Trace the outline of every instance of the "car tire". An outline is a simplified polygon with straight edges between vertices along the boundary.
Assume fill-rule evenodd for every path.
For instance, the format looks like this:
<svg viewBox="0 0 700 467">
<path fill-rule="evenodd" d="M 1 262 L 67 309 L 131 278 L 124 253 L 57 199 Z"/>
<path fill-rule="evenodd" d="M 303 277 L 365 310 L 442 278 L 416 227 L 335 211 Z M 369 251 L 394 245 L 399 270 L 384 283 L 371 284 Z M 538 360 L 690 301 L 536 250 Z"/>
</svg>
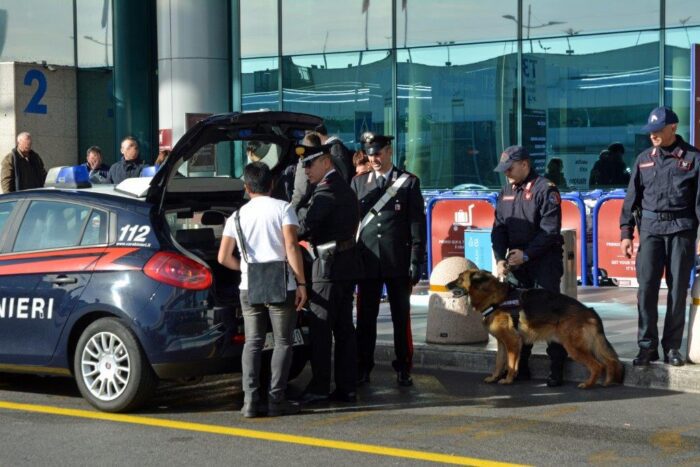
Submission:
<svg viewBox="0 0 700 467">
<path fill-rule="evenodd" d="M 84 330 L 79 339 L 74 354 L 74 375 L 81 394 L 89 403 L 100 410 L 108 412 L 126 412 L 136 409 L 151 396 L 157 385 L 157 380 L 133 332 L 115 318 L 102 318 L 92 323 Z"/>
</svg>

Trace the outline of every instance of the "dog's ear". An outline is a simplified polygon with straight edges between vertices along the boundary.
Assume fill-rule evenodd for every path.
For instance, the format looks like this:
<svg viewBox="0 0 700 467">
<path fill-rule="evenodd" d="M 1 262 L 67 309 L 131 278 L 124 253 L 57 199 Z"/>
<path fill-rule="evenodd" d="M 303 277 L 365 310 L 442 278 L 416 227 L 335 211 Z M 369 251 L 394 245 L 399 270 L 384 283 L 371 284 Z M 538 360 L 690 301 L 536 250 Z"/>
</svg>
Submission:
<svg viewBox="0 0 700 467">
<path fill-rule="evenodd" d="M 487 271 L 481 270 L 472 270 L 470 276 L 470 281 L 473 286 L 477 286 L 484 283 L 488 282 L 492 279 L 488 276 L 492 276 Z"/>
</svg>

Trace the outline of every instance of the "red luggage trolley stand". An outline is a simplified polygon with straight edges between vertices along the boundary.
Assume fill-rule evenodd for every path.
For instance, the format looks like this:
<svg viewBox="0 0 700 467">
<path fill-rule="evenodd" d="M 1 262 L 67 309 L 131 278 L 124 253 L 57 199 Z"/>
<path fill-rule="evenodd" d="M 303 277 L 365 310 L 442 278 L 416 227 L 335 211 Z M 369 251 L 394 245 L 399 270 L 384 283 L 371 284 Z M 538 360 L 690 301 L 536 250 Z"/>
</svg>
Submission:
<svg viewBox="0 0 700 467">
<path fill-rule="evenodd" d="M 577 279 L 581 281 L 581 286 L 589 285 L 587 276 L 588 264 L 587 232 L 586 207 L 581 196 L 578 192 L 561 193 L 562 221 L 562 230 L 570 229 L 576 231 L 576 249 L 579 253 L 576 258 L 577 262 Z"/>
</svg>

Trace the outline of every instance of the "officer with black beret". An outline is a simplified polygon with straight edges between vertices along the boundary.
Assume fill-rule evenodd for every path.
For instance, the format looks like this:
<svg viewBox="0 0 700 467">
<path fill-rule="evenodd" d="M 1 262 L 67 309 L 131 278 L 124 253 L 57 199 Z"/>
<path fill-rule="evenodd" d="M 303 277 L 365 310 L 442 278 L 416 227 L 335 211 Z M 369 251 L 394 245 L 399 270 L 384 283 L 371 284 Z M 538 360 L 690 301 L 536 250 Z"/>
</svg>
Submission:
<svg viewBox="0 0 700 467">
<path fill-rule="evenodd" d="M 634 164 L 620 218 L 621 240 L 621 251 L 627 258 L 631 258 L 633 251 L 632 241 L 635 224 L 639 230 L 640 242 L 636 260 L 636 272 L 638 283 L 638 339 L 639 353 L 632 363 L 637 366 L 645 366 L 658 359 L 658 299 L 661 277 L 665 274 L 668 291 L 667 307 L 661 343 L 665 362 L 675 366 L 683 365 L 684 361 L 679 351 L 681 345 L 685 323 L 687 289 L 695 256 L 696 233 L 700 216 L 700 195 L 698 179 L 700 172 L 700 155 L 697 149 L 684 141 L 676 132 L 679 120 L 675 112 L 665 107 L 656 107 L 649 115 L 647 124 L 642 130 L 649 133 L 652 147 L 640 153 Z"/>
<path fill-rule="evenodd" d="M 367 383 L 374 364 L 374 353 L 376 341 L 376 326 L 382 289 L 386 285 L 392 317 L 396 358 L 393 362 L 398 384 L 404 386 L 412 385 L 411 373 L 413 348 L 410 319 L 410 298 L 412 287 L 419 281 L 425 254 L 425 218 L 424 203 L 418 177 L 394 166 L 392 162 L 392 137 L 366 131 L 361 138 L 362 147 L 369 159 L 371 170 L 352 179 L 351 186 L 360 202 L 361 225 L 358 235 L 358 248 L 364 268 L 364 276 L 358 285 L 357 308 L 357 327 L 359 383 Z"/>
<path fill-rule="evenodd" d="M 299 212 L 299 238 L 311 244 L 314 257 L 311 276 L 312 284 L 309 299 L 311 313 L 309 323 L 310 330 L 312 378 L 301 398 L 301 402 L 312 403 L 329 399 L 331 374 L 331 338 L 335 337 L 335 390 L 330 396 L 334 400 L 344 402 L 356 402 L 357 356 L 355 330 L 352 317 L 353 299 L 353 287 L 361 272 L 355 237 L 359 222 L 359 212 L 357 199 L 347 183 L 335 169 L 331 160 L 330 145 L 306 146 L 297 144 L 296 152 L 302 159 L 302 166 L 310 183 L 314 188 L 308 203 Z"/>
<path fill-rule="evenodd" d="M 532 165 L 528 151 L 523 146 L 512 146 L 505 149 L 494 171 L 504 173 L 507 181 L 498 199 L 491 237 L 494 255 L 497 261 L 497 273 L 499 277 L 504 277 L 518 288 L 542 288 L 558 293 L 563 272 L 563 238 L 561 234 L 561 197 L 556 185 L 544 177 L 539 176 Z M 550 373 L 546 384 L 551 387 L 560 386 L 563 382 L 564 364 L 568 354 L 562 345 L 551 341 L 546 348 L 550 359 Z M 531 378 L 528 361 L 533 345 L 523 345 L 519 365 L 518 379 L 525 380 Z"/>
</svg>

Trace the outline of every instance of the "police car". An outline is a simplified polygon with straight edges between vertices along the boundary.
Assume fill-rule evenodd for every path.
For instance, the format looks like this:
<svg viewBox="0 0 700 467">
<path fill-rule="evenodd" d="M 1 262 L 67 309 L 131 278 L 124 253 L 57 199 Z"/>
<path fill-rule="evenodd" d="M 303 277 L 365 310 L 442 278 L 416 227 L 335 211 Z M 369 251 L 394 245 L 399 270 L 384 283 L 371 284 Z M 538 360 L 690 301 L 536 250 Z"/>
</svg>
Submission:
<svg viewBox="0 0 700 467">
<path fill-rule="evenodd" d="M 220 266 L 216 259 L 225 219 L 245 201 L 241 172 L 250 155 L 246 155 L 247 142 L 256 141 L 254 158 L 264 161 L 278 177 L 285 168 L 294 164 L 293 143 L 322 121 L 316 116 L 285 112 L 258 112 L 217 115 L 199 122 L 181 138 L 164 164 L 152 177 L 130 178 L 118 185 L 90 185 L 84 168 L 57 168 L 50 170 L 45 188 L 0 195 L 0 372 L 20 372 L 73 376 L 84 398 L 103 411 L 131 411 L 153 393 L 159 379 L 171 379 L 238 370 L 244 339 L 238 292 L 239 273 Z M 300 329 L 295 330 L 295 356 L 291 375 L 299 374 L 309 355 Z"/>
</svg>

